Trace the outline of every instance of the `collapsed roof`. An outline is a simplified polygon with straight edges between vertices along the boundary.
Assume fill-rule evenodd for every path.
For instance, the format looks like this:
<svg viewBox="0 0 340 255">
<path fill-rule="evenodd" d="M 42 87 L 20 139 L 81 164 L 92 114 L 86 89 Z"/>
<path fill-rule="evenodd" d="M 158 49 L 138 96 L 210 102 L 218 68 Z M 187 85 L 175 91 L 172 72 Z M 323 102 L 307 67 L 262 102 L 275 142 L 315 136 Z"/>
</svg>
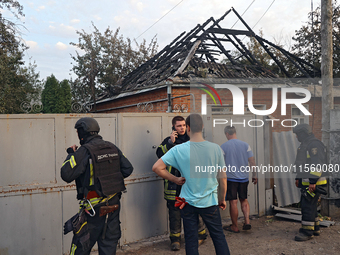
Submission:
<svg viewBox="0 0 340 255">
<path fill-rule="evenodd" d="M 292 73 L 287 66 L 292 66 L 299 70 L 299 77 L 311 78 L 312 77 L 320 77 L 321 73 L 318 68 L 289 52 L 254 33 L 254 32 L 236 11 L 233 7 L 220 18 L 216 20 L 212 17 L 203 24 L 199 24 L 188 33 L 184 32 L 176 38 L 153 57 L 126 76 L 118 83 L 113 87 L 112 94 L 117 94 L 117 85 L 120 87 L 119 93 L 138 90 L 156 86 L 162 84 L 168 79 L 178 78 L 183 83 L 190 83 L 191 77 L 236 78 L 279 78 L 278 74 L 274 73 L 267 68 L 256 59 L 240 37 L 245 37 L 254 38 L 270 57 L 272 63 L 277 65 L 279 72 L 288 78 L 292 78 L 296 77 L 296 72 Z M 233 12 L 246 29 L 223 28 L 219 23 L 223 20 Z M 238 53 L 238 58 L 231 52 L 230 47 Z M 247 64 L 242 63 L 241 60 L 247 60 Z M 285 58 L 285 62 L 281 61 Z"/>
</svg>

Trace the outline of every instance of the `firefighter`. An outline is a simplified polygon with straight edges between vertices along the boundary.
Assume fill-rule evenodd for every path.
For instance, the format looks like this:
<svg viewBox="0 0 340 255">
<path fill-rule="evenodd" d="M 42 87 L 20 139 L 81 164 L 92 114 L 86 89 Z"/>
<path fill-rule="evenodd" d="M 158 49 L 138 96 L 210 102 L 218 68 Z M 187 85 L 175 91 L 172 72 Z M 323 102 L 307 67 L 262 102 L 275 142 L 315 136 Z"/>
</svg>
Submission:
<svg viewBox="0 0 340 255">
<path fill-rule="evenodd" d="M 302 225 L 297 236 L 295 236 L 295 241 L 305 241 L 310 239 L 314 236 L 320 236 L 320 230 L 317 209 L 317 204 L 320 194 L 325 194 L 325 191 L 322 187 L 326 186 L 327 182 L 325 175 L 324 167 L 327 162 L 327 151 L 325 145 L 315 137 L 310 126 L 307 124 L 300 124 L 294 127 L 293 131 L 296 135 L 299 142 L 301 143 L 298 149 L 295 164 L 297 175 L 295 181 L 295 186 L 301 189 L 301 199 Z"/>
<path fill-rule="evenodd" d="M 75 125 L 81 145 L 78 149 L 77 145 L 73 145 L 67 149 L 68 156 L 62 166 L 61 171 L 61 178 L 68 183 L 75 180 L 77 191 L 77 199 L 80 200 L 80 208 L 79 213 L 66 222 L 64 228 L 64 235 L 72 230 L 74 234 L 72 241 L 70 255 L 77 254 L 90 254 L 91 249 L 97 241 L 99 255 L 116 254 L 116 248 L 121 235 L 119 216 L 121 192 L 125 190 L 124 179 L 132 173 L 133 169 L 132 165 L 119 149 L 113 143 L 103 140 L 99 134 L 100 128 L 97 121 L 93 118 L 86 117 L 78 120 Z"/>
<path fill-rule="evenodd" d="M 179 196 L 182 187 L 174 183 L 165 179 L 164 180 L 164 198 L 167 202 L 167 206 L 169 211 L 170 233 L 171 246 L 171 250 L 176 251 L 180 250 L 181 232 L 181 213 L 179 208 L 175 207 L 175 198 Z M 163 141 L 157 149 L 156 153 L 159 159 L 168 151 L 173 147 L 179 144 L 185 143 L 190 139 L 186 132 L 186 126 L 185 119 L 181 116 L 175 116 L 172 120 L 172 131 L 171 135 L 163 140 Z M 207 237 L 207 236 L 204 224 L 200 217 L 198 228 L 199 244 L 202 244 Z M 179 170 L 171 166 L 166 168 L 170 173 L 177 177 L 181 176 Z"/>
</svg>

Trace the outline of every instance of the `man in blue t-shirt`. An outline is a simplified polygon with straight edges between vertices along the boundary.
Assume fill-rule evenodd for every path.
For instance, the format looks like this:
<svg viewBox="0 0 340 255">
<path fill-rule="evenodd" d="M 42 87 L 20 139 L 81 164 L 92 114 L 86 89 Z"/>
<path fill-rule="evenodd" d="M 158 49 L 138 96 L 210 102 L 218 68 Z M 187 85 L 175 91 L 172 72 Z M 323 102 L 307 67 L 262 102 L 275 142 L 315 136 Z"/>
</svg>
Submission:
<svg viewBox="0 0 340 255">
<path fill-rule="evenodd" d="M 190 141 L 183 143 L 172 148 L 154 164 L 152 170 L 161 177 L 182 186 L 180 197 L 184 200 L 180 207 L 183 220 L 184 231 L 186 246 L 186 254 L 198 254 L 198 215 L 200 215 L 209 231 L 215 247 L 216 254 L 221 255 L 230 254 L 228 246 L 223 232 L 220 214 L 219 207 L 224 210 L 226 207 L 225 195 L 227 187 L 225 171 L 226 171 L 222 150 L 218 145 L 204 140 L 202 135 L 203 123 L 202 117 L 198 114 L 191 114 L 186 120 L 187 133 L 190 137 Z M 169 173 L 165 167 L 170 165 L 178 169 L 181 173 L 181 177 L 177 177 Z"/>
<path fill-rule="evenodd" d="M 224 152 L 225 163 L 227 167 L 227 175 L 228 179 L 227 184 L 227 191 L 226 200 L 228 200 L 230 205 L 230 214 L 232 222 L 231 226 L 225 226 L 224 229 L 231 232 L 238 233 L 240 232 L 237 224 L 238 215 L 237 200 L 237 193 L 239 198 L 244 218 L 243 230 L 250 230 L 251 228 L 249 216 L 250 212 L 249 204 L 247 198 L 249 179 L 249 173 L 255 165 L 254 157 L 251 148 L 247 143 L 237 139 L 236 130 L 234 126 L 225 126 L 224 132 L 228 140 L 228 141 L 221 145 L 221 147 Z M 252 171 L 253 174 L 252 181 L 255 185 L 257 183 L 256 172 Z"/>
</svg>

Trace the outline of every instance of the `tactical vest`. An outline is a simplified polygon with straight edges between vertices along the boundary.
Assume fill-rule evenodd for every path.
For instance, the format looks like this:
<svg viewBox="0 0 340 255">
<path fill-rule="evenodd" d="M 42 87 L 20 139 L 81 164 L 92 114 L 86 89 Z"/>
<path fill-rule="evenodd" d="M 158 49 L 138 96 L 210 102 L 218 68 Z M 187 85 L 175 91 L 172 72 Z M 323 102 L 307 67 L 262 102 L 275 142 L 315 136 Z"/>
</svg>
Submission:
<svg viewBox="0 0 340 255">
<path fill-rule="evenodd" d="M 87 143 L 83 145 L 89 152 L 91 156 L 92 160 L 93 167 L 94 173 L 94 183 L 95 189 L 98 195 L 105 197 L 125 190 L 124 179 L 122 174 L 120 171 L 120 161 L 118 153 L 118 149 L 112 144 L 106 141 L 102 141 L 99 143 Z"/>
<path fill-rule="evenodd" d="M 312 138 L 306 143 L 301 143 L 301 144 L 298 149 L 297 155 L 295 163 L 296 166 L 300 166 L 300 165 L 304 166 L 306 164 L 311 164 L 311 160 L 309 155 L 308 148 L 311 143 L 312 142 L 316 141 L 320 144 L 323 149 L 325 153 L 325 158 L 321 160 L 325 163 L 327 162 L 326 156 L 327 158 L 326 148 L 321 141 L 316 138 Z"/>
<path fill-rule="evenodd" d="M 297 168 L 297 172 L 301 173 L 297 175 L 302 179 L 302 185 L 304 186 L 308 186 L 309 184 L 309 174 L 305 172 L 304 173 L 305 168 L 305 164 L 310 165 L 311 165 L 311 160 L 308 149 L 309 145 L 313 142 L 317 141 L 320 147 L 317 149 L 321 149 L 324 150 L 324 157 L 325 158 L 321 159 L 323 165 L 327 163 L 327 150 L 323 143 L 319 140 L 317 138 L 313 138 L 308 141 L 309 142 L 303 143 L 299 146 L 296 158 L 295 164 Z M 327 183 L 327 181 L 325 177 L 327 175 L 325 172 L 321 172 L 319 176 L 314 176 L 319 179 L 318 180 L 316 184 L 317 185 L 323 185 Z M 302 166 L 302 171 L 300 167 L 300 166 Z"/>
</svg>

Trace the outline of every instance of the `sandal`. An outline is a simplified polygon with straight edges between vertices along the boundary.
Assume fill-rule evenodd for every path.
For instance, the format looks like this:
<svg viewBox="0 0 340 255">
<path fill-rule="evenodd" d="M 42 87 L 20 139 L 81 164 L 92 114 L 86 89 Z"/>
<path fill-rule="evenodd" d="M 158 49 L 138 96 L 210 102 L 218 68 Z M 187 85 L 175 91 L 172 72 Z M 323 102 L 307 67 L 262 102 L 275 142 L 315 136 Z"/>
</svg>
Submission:
<svg viewBox="0 0 340 255">
<path fill-rule="evenodd" d="M 243 230 L 250 230 L 251 228 L 251 224 L 245 224 L 244 222 L 243 226 Z"/>
<path fill-rule="evenodd" d="M 230 232 L 235 233 L 240 233 L 239 229 L 238 231 L 236 231 L 232 230 L 231 227 L 233 225 L 228 225 L 230 226 L 224 226 L 223 229 Z"/>
</svg>

